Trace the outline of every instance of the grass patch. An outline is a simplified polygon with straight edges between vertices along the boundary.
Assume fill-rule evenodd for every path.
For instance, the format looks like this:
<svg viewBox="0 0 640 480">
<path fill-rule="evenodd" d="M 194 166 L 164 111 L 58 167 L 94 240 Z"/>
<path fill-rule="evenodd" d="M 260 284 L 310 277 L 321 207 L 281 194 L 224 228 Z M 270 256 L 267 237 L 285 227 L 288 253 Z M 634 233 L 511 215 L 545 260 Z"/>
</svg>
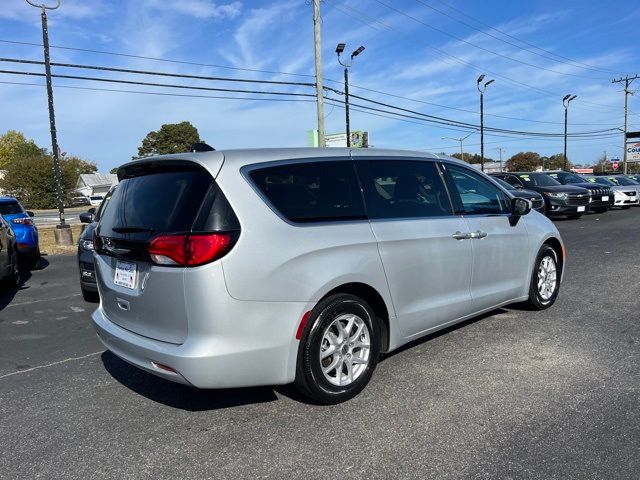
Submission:
<svg viewBox="0 0 640 480">
<path fill-rule="evenodd" d="M 62 246 L 56 245 L 54 233 L 55 226 L 38 227 L 40 250 L 42 254 L 49 255 L 66 254 L 75 253 L 77 250 L 77 243 L 84 225 L 80 224 L 81 225 L 71 225 L 73 244 L 72 246 Z"/>
</svg>

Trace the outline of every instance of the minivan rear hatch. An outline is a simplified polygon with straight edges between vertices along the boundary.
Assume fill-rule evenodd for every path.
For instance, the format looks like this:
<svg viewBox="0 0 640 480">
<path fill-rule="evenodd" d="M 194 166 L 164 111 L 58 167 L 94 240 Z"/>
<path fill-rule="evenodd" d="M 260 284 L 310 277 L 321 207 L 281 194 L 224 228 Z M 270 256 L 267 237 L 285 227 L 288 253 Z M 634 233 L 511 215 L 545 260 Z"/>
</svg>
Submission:
<svg viewBox="0 0 640 480">
<path fill-rule="evenodd" d="M 157 340 L 178 344 L 185 342 L 188 329 L 184 290 L 185 267 L 178 264 L 164 266 L 153 262 L 149 245 L 158 237 L 208 231 L 219 227 L 220 221 L 214 226 L 209 218 L 217 203 L 227 203 L 214 180 L 222 164 L 222 159 L 213 171 L 200 164 L 187 160 L 150 158 L 129 163 L 118 170 L 119 184 L 101 218 L 94 235 L 96 274 L 103 311 L 110 321 L 134 333 Z"/>
</svg>

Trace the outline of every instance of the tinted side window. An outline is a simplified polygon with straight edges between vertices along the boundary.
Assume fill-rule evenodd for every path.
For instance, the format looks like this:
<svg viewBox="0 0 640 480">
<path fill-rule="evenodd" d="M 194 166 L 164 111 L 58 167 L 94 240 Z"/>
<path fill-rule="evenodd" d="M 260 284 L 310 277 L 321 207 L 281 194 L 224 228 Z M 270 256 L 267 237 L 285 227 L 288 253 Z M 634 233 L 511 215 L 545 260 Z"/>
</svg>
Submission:
<svg viewBox="0 0 640 480">
<path fill-rule="evenodd" d="M 4 203 L 0 203 L 0 214 L 5 215 L 12 214 L 16 214 L 23 213 L 23 209 L 22 208 L 18 202 L 2 202 Z"/>
<path fill-rule="evenodd" d="M 518 178 L 512 175 L 506 175 L 504 179 L 505 181 L 515 187 L 523 187 L 522 182 L 519 181 Z"/>
<path fill-rule="evenodd" d="M 311 222 L 366 219 L 362 197 L 352 162 L 348 161 L 335 161 L 331 162 L 316 162 L 289 164 L 257 169 L 250 172 L 250 177 L 275 208 L 286 218 L 294 222 Z"/>
<path fill-rule="evenodd" d="M 426 161 L 382 160 L 358 161 L 356 163 L 364 191 L 368 214 L 370 218 L 393 218 L 426 217 L 452 215 L 451 205 L 443 182 L 434 163 Z"/>
<path fill-rule="evenodd" d="M 495 214 L 508 213 L 510 210 L 507 200 L 503 192 L 497 187 L 476 173 L 464 168 L 453 165 L 448 165 L 447 167 L 460 199 L 465 214 Z"/>
</svg>

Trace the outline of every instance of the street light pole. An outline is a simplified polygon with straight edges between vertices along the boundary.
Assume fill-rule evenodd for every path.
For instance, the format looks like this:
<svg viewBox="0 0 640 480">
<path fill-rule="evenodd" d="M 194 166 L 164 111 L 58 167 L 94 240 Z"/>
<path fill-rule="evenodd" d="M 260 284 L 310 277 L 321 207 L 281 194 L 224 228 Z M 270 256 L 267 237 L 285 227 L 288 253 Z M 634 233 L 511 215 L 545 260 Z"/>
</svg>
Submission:
<svg viewBox="0 0 640 480">
<path fill-rule="evenodd" d="M 563 170 L 567 171 L 567 138 L 568 116 L 568 111 L 569 103 L 575 99 L 577 95 L 568 94 L 563 97 L 564 115 L 564 141 L 563 164 Z"/>
<path fill-rule="evenodd" d="M 346 137 L 347 148 L 351 147 L 350 119 L 349 112 L 349 85 L 348 70 L 352 65 L 355 57 L 364 51 L 365 47 L 361 46 L 351 54 L 349 62 L 343 62 L 340 55 L 342 54 L 345 48 L 346 44 L 343 43 L 339 43 L 336 48 L 336 52 L 339 64 L 344 67 L 344 79 L 345 109 Z"/>
<path fill-rule="evenodd" d="M 481 144 L 481 171 L 484 171 L 484 111 L 484 105 L 483 99 L 485 90 L 487 86 L 495 81 L 493 79 L 486 81 L 483 85 L 482 83 L 486 75 L 482 74 L 477 80 L 477 88 L 480 94 L 480 122 Z"/>
<path fill-rule="evenodd" d="M 322 63 L 321 56 L 321 29 L 320 6 L 320 0 L 313 0 L 314 41 L 315 64 L 316 82 L 317 123 L 318 125 L 318 147 L 326 147 L 325 138 L 323 90 Z"/>
<path fill-rule="evenodd" d="M 463 142 L 465 140 L 475 133 L 475 131 L 470 132 L 467 136 L 459 138 L 453 137 L 441 137 L 442 140 L 452 140 L 456 141 L 460 143 L 460 146 L 461 160 L 464 161 Z"/>
<path fill-rule="evenodd" d="M 57 139 L 53 94 L 49 49 L 48 28 L 46 9 L 54 10 L 60 6 L 60 0 L 56 0 L 55 6 L 48 6 L 43 3 L 38 5 L 31 0 L 26 0 L 28 4 L 40 9 L 41 13 L 45 70 L 50 126 L 56 193 L 56 201 L 59 214 L 60 223 L 56 227 L 55 235 L 56 243 L 60 245 L 72 245 L 72 239 L 70 226 L 65 221 L 65 217 L 63 197 L 59 150 Z"/>
<path fill-rule="evenodd" d="M 499 150 L 500 171 L 502 172 L 503 171 L 502 156 L 504 150 L 506 150 L 502 147 L 497 147 L 497 150 Z"/>
</svg>

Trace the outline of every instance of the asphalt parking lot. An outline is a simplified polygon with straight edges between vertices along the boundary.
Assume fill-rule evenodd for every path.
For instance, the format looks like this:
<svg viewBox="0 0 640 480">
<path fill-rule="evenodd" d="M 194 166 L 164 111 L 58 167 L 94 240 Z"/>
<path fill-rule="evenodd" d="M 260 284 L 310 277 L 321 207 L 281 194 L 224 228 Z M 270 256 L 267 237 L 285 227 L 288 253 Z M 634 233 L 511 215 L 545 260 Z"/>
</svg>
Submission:
<svg viewBox="0 0 640 480">
<path fill-rule="evenodd" d="M 69 478 L 167 479 L 188 478 L 417 478 L 638 479 L 640 462 L 640 208 L 584 217 L 578 221 L 556 221 L 567 245 L 568 267 L 558 302 L 549 310 L 537 313 L 514 308 L 501 309 L 425 339 L 382 360 L 368 389 L 349 403 L 330 407 L 309 405 L 289 387 L 242 389 L 230 391 L 200 391 L 161 380 L 132 367 L 102 349 L 88 321 L 93 306 L 81 300 L 74 256 L 50 256 L 44 269 L 24 274 L 22 288 L 0 295 L 0 477 L 4 479 Z"/>
</svg>

